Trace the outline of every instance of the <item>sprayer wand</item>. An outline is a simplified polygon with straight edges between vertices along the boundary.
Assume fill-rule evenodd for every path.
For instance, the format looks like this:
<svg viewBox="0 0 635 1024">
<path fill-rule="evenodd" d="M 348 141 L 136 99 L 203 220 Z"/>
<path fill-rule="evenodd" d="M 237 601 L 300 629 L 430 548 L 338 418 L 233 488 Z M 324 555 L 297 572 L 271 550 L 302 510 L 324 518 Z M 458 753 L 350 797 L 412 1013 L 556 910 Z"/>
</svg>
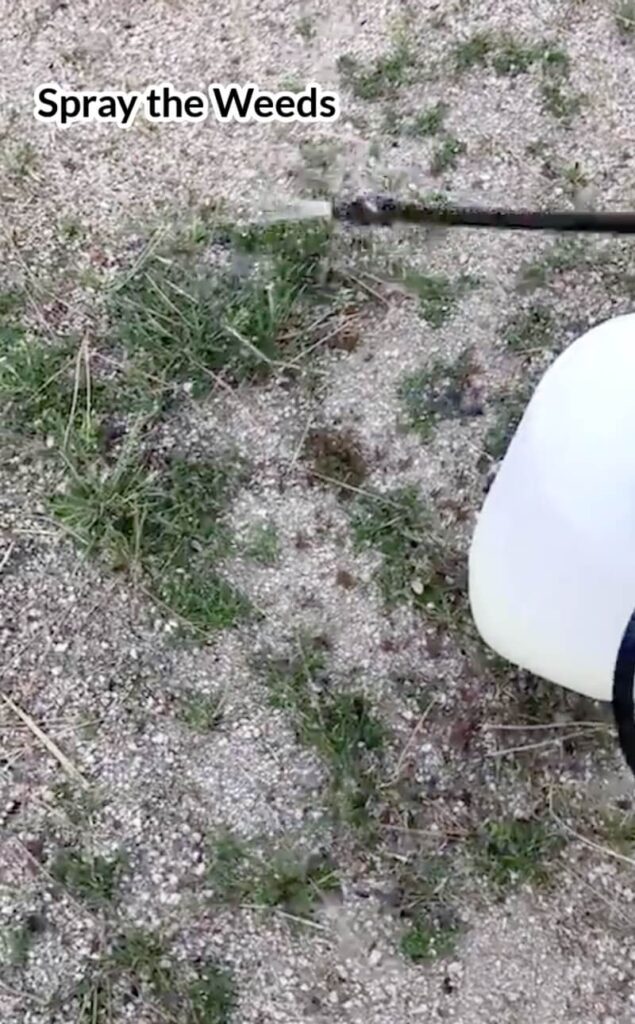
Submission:
<svg viewBox="0 0 635 1024">
<path fill-rule="evenodd" d="M 273 219 L 331 219 L 358 226 L 388 226 L 398 223 L 415 225 L 464 226 L 535 230 L 550 230 L 560 232 L 590 232 L 624 234 L 635 234 L 635 212 L 553 211 L 514 210 L 498 208 L 486 208 L 448 204 L 431 204 L 399 201 L 391 197 L 378 195 L 331 202 L 324 200 L 307 200 L 289 208 Z"/>
</svg>

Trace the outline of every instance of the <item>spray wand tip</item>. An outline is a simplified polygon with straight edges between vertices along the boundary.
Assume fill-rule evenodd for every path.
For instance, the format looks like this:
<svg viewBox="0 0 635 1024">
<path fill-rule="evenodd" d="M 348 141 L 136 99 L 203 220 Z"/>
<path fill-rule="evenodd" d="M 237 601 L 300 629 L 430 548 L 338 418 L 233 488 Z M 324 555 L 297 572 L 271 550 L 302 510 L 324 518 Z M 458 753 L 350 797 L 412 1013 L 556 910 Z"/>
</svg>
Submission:
<svg viewBox="0 0 635 1024">
<path fill-rule="evenodd" d="M 314 220 L 318 219 L 329 220 L 333 218 L 333 204 L 327 200 L 299 200 L 269 211 L 264 211 L 260 218 L 261 223 L 271 224 L 280 222 L 291 221 Z"/>
</svg>

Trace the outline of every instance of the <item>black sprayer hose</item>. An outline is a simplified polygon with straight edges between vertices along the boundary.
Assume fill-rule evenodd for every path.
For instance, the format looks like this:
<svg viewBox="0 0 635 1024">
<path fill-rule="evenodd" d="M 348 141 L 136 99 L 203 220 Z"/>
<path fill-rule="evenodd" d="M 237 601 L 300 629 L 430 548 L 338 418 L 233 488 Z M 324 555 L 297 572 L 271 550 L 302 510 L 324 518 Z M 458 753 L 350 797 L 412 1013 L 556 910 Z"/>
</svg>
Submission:
<svg viewBox="0 0 635 1024">
<path fill-rule="evenodd" d="M 621 750 L 628 765 L 635 776 L 635 712 L 633 691 L 635 679 L 635 611 L 634 611 L 624 632 L 618 653 L 614 671 L 612 706 Z"/>
<path fill-rule="evenodd" d="M 427 225 L 488 227 L 533 230 L 550 230 L 560 232 L 589 232 L 627 234 L 635 234 L 635 212 L 549 211 L 515 210 L 438 204 L 433 205 L 400 202 L 388 196 L 375 196 L 334 203 L 332 210 L 334 219 L 363 226 L 389 226 L 398 222 L 416 225 Z"/>
</svg>

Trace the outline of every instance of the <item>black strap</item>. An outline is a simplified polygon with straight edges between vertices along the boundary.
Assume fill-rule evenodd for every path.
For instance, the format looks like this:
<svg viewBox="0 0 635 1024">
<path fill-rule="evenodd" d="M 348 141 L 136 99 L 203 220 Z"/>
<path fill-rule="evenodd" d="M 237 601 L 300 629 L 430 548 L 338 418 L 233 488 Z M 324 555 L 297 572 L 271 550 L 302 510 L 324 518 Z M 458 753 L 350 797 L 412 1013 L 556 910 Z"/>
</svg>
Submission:
<svg viewBox="0 0 635 1024">
<path fill-rule="evenodd" d="M 633 690 L 635 681 L 635 611 L 634 611 L 624 632 L 618 653 L 613 676 L 613 693 L 612 704 L 621 750 L 630 769 L 635 775 L 635 711 Z"/>
</svg>

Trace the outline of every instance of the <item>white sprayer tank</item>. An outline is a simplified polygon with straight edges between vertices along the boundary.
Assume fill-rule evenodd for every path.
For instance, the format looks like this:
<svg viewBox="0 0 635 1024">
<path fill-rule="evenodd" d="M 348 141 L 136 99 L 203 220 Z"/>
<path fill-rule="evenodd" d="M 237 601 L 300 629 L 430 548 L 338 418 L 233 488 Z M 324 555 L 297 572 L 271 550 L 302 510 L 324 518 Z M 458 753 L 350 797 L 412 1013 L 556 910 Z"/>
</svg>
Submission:
<svg viewBox="0 0 635 1024">
<path fill-rule="evenodd" d="M 485 642 L 504 658 L 548 680 L 600 700 L 611 701 L 615 665 L 620 642 L 635 607 L 635 313 L 601 323 L 576 340 L 546 372 L 527 407 L 480 513 L 469 554 L 469 596 L 474 620 Z"/>
</svg>

